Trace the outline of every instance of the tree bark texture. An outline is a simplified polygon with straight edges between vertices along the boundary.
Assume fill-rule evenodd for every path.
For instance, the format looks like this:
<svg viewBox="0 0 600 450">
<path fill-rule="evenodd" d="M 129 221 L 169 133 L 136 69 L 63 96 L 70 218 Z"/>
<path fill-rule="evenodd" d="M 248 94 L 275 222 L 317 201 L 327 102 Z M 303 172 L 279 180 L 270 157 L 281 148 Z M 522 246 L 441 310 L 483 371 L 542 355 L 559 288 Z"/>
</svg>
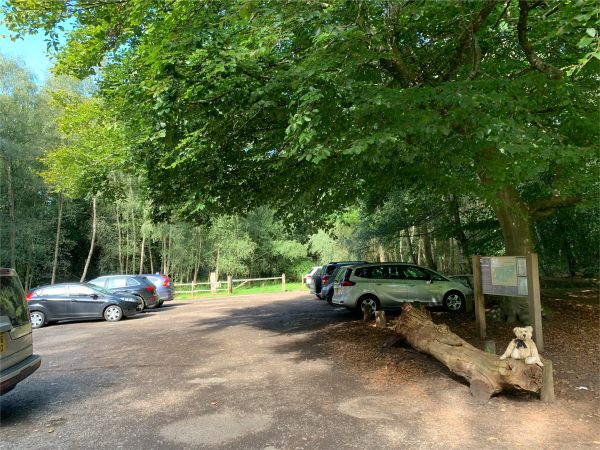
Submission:
<svg viewBox="0 0 600 450">
<path fill-rule="evenodd" d="M 522 201 L 519 194 L 514 188 L 506 187 L 497 192 L 497 196 L 501 202 L 495 208 L 496 214 L 501 226 L 505 245 L 505 255 L 510 256 L 524 256 L 532 252 L 531 218 L 528 210 L 526 206 Z"/>
<path fill-rule="evenodd" d="M 92 232 L 89 252 L 80 281 L 80 282 L 84 282 L 86 277 L 93 253 L 95 242 L 97 224 L 96 205 L 96 199 L 95 195 L 92 199 L 92 210 L 93 208 L 92 217 Z"/>
<path fill-rule="evenodd" d="M 406 228 L 406 235 L 408 248 L 411 259 L 413 264 L 417 264 L 417 255 L 415 251 L 411 237 L 411 228 Z"/>
<path fill-rule="evenodd" d="M 10 224 L 9 238 L 10 256 L 10 268 L 16 268 L 16 232 L 15 209 L 14 190 L 12 181 L 13 179 L 13 165 L 9 158 L 7 162 L 7 186 L 8 204 Z"/>
<path fill-rule="evenodd" d="M 143 273 L 145 249 L 145 243 L 146 237 L 142 230 L 142 238 L 140 254 L 140 262 L 139 275 L 141 275 Z"/>
<path fill-rule="evenodd" d="M 64 198 L 62 194 L 58 192 L 58 213 L 56 235 L 54 253 L 52 268 L 51 285 L 55 283 L 57 267 L 59 250 L 60 246 L 60 237 Z"/>
<path fill-rule="evenodd" d="M 423 250 L 426 262 L 428 267 L 434 270 L 437 270 L 437 263 L 434 257 L 433 253 L 432 244 L 429 232 L 428 226 L 424 223 L 420 228 L 420 232 L 422 240 L 423 246 Z"/>
<path fill-rule="evenodd" d="M 119 206 L 118 202 L 115 204 L 116 212 L 117 233 L 118 239 L 118 251 L 119 267 L 120 273 L 125 273 L 124 270 L 123 258 L 122 243 L 121 225 L 120 220 L 120 215 Z"/>
<path fill-rule="evenodd" d="M 430 355 L 443 364 L 454 373 L 469 381 L 471 394 L 478 400 L 486 401 L 493 395 L 508 390 L 523 390 L 536 393 L 540 392 L 542 385 L 542 369 L 535 364 L 529 365 L 519 360 L 508 359 L 501 362 L 498 356 L 481 351 L 450 331 L 447 325 L 437 325 L 432 322 L 430 315 L 426 310 L 420 310 L 406 303 L 402 308 L 402 313 L 394 331 L 400 338 L 419 351 Z"/>
</svg>

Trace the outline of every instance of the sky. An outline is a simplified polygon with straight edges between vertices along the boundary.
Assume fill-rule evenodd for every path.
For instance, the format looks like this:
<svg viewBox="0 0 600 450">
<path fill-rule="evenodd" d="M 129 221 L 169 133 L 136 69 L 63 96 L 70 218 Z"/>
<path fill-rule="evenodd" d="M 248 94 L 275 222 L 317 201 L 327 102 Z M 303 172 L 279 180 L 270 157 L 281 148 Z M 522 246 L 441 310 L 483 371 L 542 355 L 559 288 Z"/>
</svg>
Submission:
<svg viewBox="0 0 600 450">
<path fill-rule="evenodd" d="M 2 25 L 0 25 L 0 52 L 5 56 L 22 60 L 25 64 L 36 76 L 38 82 L 43 83 L 50 75 L 49 70 L 52 65 L 52 60 L 47 56 L 45 38 L 43 32 L 39 33 L 35 35 L 27 36 L 14 42 L 9 38 L 10 32 Z"/>
</svg>

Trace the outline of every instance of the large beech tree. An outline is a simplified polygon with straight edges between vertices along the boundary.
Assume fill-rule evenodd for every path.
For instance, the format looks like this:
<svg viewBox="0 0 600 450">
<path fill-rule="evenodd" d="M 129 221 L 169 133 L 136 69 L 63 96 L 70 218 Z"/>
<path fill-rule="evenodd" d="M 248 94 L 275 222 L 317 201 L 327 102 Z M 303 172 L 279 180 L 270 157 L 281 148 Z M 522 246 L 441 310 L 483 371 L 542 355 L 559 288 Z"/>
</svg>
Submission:
<svg viewBox="0 0 600 450">
<path fill-rule="evenodd" d="M 8 27 L 20 33 L 43 27 L 52 39 L 66 19 L 73 28 L 58 55 L 58 70 L 82 75 L 101 74 L 102 94 L 136 136 L 131 155 L 146 174 L 157 213 L 175 210 L 184 218 L 201 219 L 206 213 L 245 210 L 249 204 L 270 203 L 292 219 L 311 220 L 366 195 L 383 198 L 399 186 L 418 186 L 441 195 L 474 194 L 492 207 L 502 228 L 507 255 L 531 252 L 530 224 L 533 218 L 547 216 L 557 208 L 597 198 L 598 89 L 598 20 L 600 8 L 591 0 L 557 2 L 526 0 L 453 2 L 373 0 L 292 1 L 272 0 L 189 1 L 185 0 L 60 1 L 8 0 L 3 7 Z"/>
</svg>

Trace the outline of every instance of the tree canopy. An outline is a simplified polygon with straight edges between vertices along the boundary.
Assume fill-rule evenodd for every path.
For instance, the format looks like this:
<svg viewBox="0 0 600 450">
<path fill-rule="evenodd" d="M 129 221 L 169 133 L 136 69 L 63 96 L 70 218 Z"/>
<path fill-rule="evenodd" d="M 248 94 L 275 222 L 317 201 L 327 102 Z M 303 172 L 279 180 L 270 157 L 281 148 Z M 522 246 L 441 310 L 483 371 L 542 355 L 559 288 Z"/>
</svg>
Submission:
<svg viewBox="0 0 600 450">
<path fill-rule="evenodd" d="M 597 198 L 598 95 L 598 5 L 590 0 L 555 2 L 526 0 L 455 2 L 413 1 L 292 1 L 216 0 L 207 2 L 135 0 L 109 2 L 8 1 L 4 7 L 7 24 L 17 33 L 43 27 L 52 39 L 66 20 L 73 25 L 65 46 L 59 50 L 57 70 L 84 76 L 95 74 L 100 78 L 102 96 L 135 137 L 130 143 L 131 158 L 146 177 L 157 217 L 175 211 L 184 219 L 200 221 L 210 214 L 248 210 L 252 204 L 271 204 L 289 220 L 313 221 L 365 198 L 374 207 L 382 204 L 396 188 L 416 186 L 436 196 L 469 194 L 491 205 L 501 224 L 507 253 L 523 253 L 531 250 L 530 220 L 550 214 L 557 208 Z"/>
</svg>

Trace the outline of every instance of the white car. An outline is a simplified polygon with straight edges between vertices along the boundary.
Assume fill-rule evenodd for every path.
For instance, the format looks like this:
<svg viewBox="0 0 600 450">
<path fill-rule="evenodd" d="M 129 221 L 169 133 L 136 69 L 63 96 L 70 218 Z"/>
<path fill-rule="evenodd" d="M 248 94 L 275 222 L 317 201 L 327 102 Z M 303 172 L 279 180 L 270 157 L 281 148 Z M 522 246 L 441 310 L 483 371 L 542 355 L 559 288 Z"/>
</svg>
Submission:
<svg viewBox="0 0 600 450">
<path fill-rule="evenodd" d="M 308 272 L 305 276 L 305 284 L 312 294 L 315 290 L 314 279 L 313 277 L 316 275 L 320 275 L 322 267 L 320 266 L 313 266 L 309 273 Z"/>
<path fill-rule="evenodd" d="M 399 308 L 403 303 L 412 302 L 417 302 L 427 306 L 443 306 L 450 311 L 460 311 L 465 309 L 467 299 L 472 299 L 473 291 L 463 284 L 457 281 L 453 281 L 434 271 L 417 265 L 404 263 L 375 263 L 350 266 L 338 272 L 334 284 L 333 304 L 344 306 L 355 311 L 364 311 L 366 304 L 370 305 L 372 310 L 391 309 Z"/>
</svg>

